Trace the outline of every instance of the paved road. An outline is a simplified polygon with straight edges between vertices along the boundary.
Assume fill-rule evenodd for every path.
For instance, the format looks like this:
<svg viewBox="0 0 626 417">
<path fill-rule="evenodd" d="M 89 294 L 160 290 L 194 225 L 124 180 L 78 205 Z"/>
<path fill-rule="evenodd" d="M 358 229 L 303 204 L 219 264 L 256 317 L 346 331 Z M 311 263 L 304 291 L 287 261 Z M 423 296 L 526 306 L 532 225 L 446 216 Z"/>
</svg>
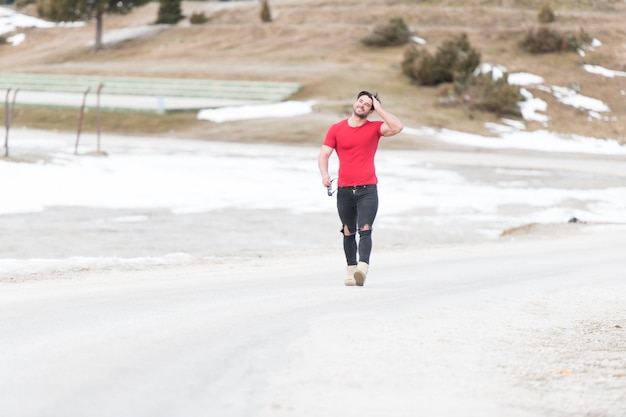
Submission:
<svg viewBox="0 0 626 417">
<path fill-rule="evenodd" d="M 339 255 L 336 251 L 208 261 L 174 268 L 72 272 L 16 283 L 0 282 L 0 415 L 13 417 L 160 416 L 416 416 L 626 416 L 626 373 L 622 348 L 626 345 L 625 236 L 619 233 L 599 232 L 561 239 L 523 240 L 466 246 L 379 252 L 364 289 L 342 287 Z"/>
</svg>

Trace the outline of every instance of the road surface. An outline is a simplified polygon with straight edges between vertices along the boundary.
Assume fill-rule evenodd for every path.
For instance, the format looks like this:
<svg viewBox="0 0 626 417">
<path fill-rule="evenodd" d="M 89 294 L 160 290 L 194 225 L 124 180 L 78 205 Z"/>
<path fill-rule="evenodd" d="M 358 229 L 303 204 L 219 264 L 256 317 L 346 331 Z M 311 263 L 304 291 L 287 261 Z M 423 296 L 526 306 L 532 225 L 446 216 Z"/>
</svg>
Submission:
<svg viewBox="0 0 626 417">
<path fill-rule="evenodd" d="M 0 282 L 0 415 L 13 417 L 162 416 L 396 416 L 626 416 L 626 279 L 625 235 L 599 227 L 563 238 L 523 238 L 479 244 L 378 251 L 364 288 L 344 287 L 340 255 L 336 250 L 210 259 L 169 267 L 131 267 L 38 274 Z"/>
</svg>

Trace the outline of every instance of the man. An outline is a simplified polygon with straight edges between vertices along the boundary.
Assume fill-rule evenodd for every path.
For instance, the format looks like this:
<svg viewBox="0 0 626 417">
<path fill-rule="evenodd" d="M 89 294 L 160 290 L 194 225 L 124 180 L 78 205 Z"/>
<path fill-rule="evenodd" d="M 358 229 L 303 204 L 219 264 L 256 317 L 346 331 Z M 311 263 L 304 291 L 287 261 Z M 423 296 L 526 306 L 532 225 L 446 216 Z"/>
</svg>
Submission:
<svg viewBox="0 0 626 417">
<path fill-rule="evenodd" d="M 335 150 L 339 160 L 339 170 L 337 196 L 337 209 L 342 224 L 343 244 L 347 265 L 346 286 L 363 286 L 369 267 L 372 246 L 371 233 L 378 206 L 377 180 L 374 161 L 379 141 L 382 136 L 394 136 L 403 130 L 403 124 L 396 116 L 383 109 L 377 95 L 363 90 L 357 96 L 351 116 L 331 126 L 327 133 L 318 158 L 318 163 L 323 185 L 328 188 L 332 182 L 328 172 L 329 158 Z M 383 120 L 371 121 L 367 119 L 375 111 Z M 357 231 L 359 235 L 358 245 L 356 238 Z"/>
</svg>

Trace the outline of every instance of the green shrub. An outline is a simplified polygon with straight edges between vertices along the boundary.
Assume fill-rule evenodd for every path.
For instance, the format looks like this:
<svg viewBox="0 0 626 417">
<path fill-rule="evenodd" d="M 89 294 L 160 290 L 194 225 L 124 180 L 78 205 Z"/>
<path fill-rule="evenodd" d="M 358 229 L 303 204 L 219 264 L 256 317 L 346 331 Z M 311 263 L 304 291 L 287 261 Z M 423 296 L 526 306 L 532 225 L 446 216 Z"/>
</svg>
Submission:
<svg viewBox="0 0 626 417">
<path fill-rule="evenodd" d="M 6 44 L 8 42 L 6 37 L 4 35 L 0 35 L 0 45 Z"/>
<path fill-rule="evenodd" d="M 519 106 L 519 102 L 524 100 L 519 87 L 508 84 L 507 79 L 507 74 L 495 80 L 493 78 L 493 74 L 491 73 L 481 74 L 471 77 L 466 84 L 455 84 L 453 91 L 453 96 L 456 102 L 461 103 L 469 110 L 475 110 L 491 112 L 499 116 L 512 116 L 517 117 L 521 116 L 521 111 Z"/>
<path fill-rule="evenodd" d="M 386 24 L 380 25 L 375 27 L 372 33 L 361 40 L 362 43 L 367 46 L 385 47 L 394 46 L 400 46 L 408 43 L 411 34 L 409 29 L 402 18 L 393 18 Z"/>
<path fill-rule="evenodd" d="M 579 33 L 577 39 L 578 43 L 582 45 L 588 45 L 592 43 L 593 39 L 593 37 L 586 32 L 583 28 L 579 28 Z"/>
<path fill-rule="evenodd" d="M 37 0 L 37 12 L 39 16 L 52 21 L 75 21 L 81 19 L 81 13 L 79 8 L 70 0 Z"/>
<path fill-rule="evenodd" d="M 406 47 L 404 51 L 403 59 L 401 63 L 402 73 L 413 79 L 412 75 L 414 71 L 414 66 L 416 62 L 418 62 L 422 54 L 421 50 L 417 46 L 412 44 Z"/>
<path fill-rule="evenodd" d="M 518 103 L 524 99 L 520 92 L 519 86 L 510 85 L 507 81 L 507 75 L 495 80 L 492 79 L 491 73 L 487 74 L 483 74 L 475 79 L 483 81 L 476 84 L 483 90 L 482 95 L 482 99 L 475 104 L 478 109 L 494 113 L 500 116 L 504 116 L 508 115 L 515 116 L 521 116 L 520 108 Z"/>
<path fill-rule="evenodd" d="M 413 75 L 416 82 L 421 85 L 432 86 L 445 82 L 445 80 L 447 73 L 443 72 L 437 62 L 435 57 L 426 51 L 414 65 L 414 71 Z"/>
<path fill-rule="evenodd" d="M 456 81 L 463 82 L 471 77 L 473 71 L 477 68 L 480 63 L 481 55 L 476 49 L 472 48 L 466 34 L 462 34 L 446 40 L 438 47 L 437 53 L 433 56 L 426 51 L 421 51 L 414 45 L 409 46 L 405 51 L 404 57 L 402 63 L 403 73 L 420 85 L 434 86 L 443 83 Z"/>
<path fill-rule="evenodd" d="M 519 43 L 521 48 L 530 53 L 536 54 L 558 52 L 571 52 L 575 51 L 585 44 L 591 41 L 591 37 L 582 29 L 578 35 L 568 32 L 564 33 L 544 27 L 537 29 L 530 29 L 527 33 L 523 40 Z"/>
<path fill-rule="evenodd" d="M 415 45 L 411 45 L 406 48 L 401 66 L 403 73 L 413 80 L 417 85 L 432 86 L 448 83 L 448 87 L 441 89 L 445 97 L 442 101 L 452 104 L 463 104 L 467 109 L 492 112 L 498 115 L 521 116 L 519 102 L 523 100 L 519 87 L 508 84 L 506 74 L 498 79 L 494 80 L 492 73 L 484 74 L 475 74 L 476 70 L 480 64 L 481 54 L 471 46 L 465 33 L 446 40 L 439 46 L 435 55 Z"/>
<path fill-rule="evenodd" d="M 541 53 L 545 53 L 561 51 L 563 46 L 563 40 L 561 34 L 554 30 L 549 29 L 545 27 L 542 27 L 537 30 L 531 28 L 527 33 L 525 37 L 521 42 L 520 46 L 528 52 L 536 54 Z"/>
<path fill-rule="evenodd" d="M 158 14 L 156 22 L 158 24 L 175 24 L 184 18 L 181 7 L 181 0 L 160 0 L 160 5 L 158 10 Z"/>
<path fill-rule="evenodd" d="M 208 19 L 204 13 L 205 12 L 193 12 L 189 18 L 190 23 L 193 24 L 202 24 L 207 23 L 209 19 Z"/>
<path fill-rule="evenodd" d="M 25 7 L 31 4 L 36 4 L 36 0 L 15 0 L 14 5 L 17 9 L 20 9 Z"/>
<path fill-rule="evenodd" d="M 556 19 L 556 17 L 551 7 L 547 4 L 543 6 L 539 12 L 538 17 L 538 21 L 541 23 L 545 24 L 554 22 Z"/>
</svg>

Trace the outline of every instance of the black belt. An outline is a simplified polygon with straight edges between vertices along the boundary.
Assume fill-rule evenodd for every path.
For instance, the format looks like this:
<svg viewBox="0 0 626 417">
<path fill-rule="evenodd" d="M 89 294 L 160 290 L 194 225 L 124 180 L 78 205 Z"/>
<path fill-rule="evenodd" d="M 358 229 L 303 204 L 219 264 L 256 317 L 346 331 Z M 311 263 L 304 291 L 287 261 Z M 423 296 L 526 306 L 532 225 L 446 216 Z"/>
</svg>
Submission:
<svg viewBox="0 0 626 417">
<path fill-rule="evenodd" d="M 376 187 L 376 184 L 366 184 L 368 185 L 352 186 L 342 186 L 337 188 L 340 189 L 347 189 L 351 190 L 360 189 L 364 189 L 368 187 Z"/>
</svg>

